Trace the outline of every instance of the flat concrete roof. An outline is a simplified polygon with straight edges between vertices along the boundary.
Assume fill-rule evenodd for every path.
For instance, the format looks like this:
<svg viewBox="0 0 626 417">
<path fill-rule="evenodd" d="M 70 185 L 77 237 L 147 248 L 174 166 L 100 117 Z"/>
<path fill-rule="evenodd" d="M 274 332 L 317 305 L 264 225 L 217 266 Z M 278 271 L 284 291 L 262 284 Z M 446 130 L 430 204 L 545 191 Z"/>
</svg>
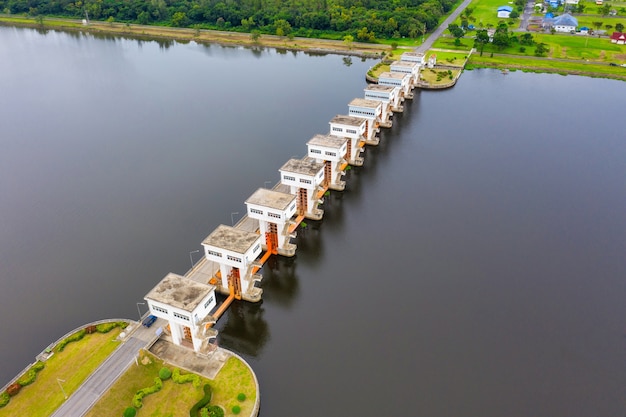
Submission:
<svg viewBox="0 0 626 417">
<path fill-rule="evenodd" d="M 387 92 L 391 92 L 396 88 L 400 88 L 396 86 L 391 86 L 375 84 L 368 84 L 368 86 L 363 90 L 368 91 L 372 91 Z"/>
<path fill-rule="evenodd" d="M 227 250 L 244 255 L 260 237 L 260 235 L 254 232 L 250 232 L 225 225 L 220 225 L 201 243 L 204 245 L 208 245 Z"/>
<path fill-rule="evenodd" d="M 379 75 L 378 79 L 385 78 L 399 79 L 403 79 L 406 77 L 410 77 L 410 74 L 405 73 L 391 72 L 384 72 Z"/>
<path fill-rule="evenodd" d="M 376 108 L 380 106 L 381 106 L 381 102 L 377 100 L 373 100 L 361 98 L 354 98 L 349 104 L 349 106 L 354 106 L 370 108 Z"/>
<path fill-rule="evenodd" d="M 263 188 L 259 188 L 254 194 L 247 199 L 245 203 L 257 205 L 270 208 L 285 211 L 296 199 L 295 195 L 280 192 Z"/>
<path fill-rule="evenodd" d="M 332 118 L 330 122 L 331 123 L 336 123 L 353 126 L 360 126 L 366 123 L 365 119 L 359 118 L 354 116 L 342 115 L 338 115 Z"/>
<path fill-rule="evenodd" d="M 318 134 L 308 141 L 306 145 L 312 145 L 323 146 L 328 148 L 332 148 L 339 149 L 347 142 L 347 138 L 338 137 L 330 135 L 324 135 Z"/>
<path fill-rule="evenodd" d="M 157 284 L 145 297 L 146 299 L 165 304 L 191 313 L 207 295 L 216 288 L 212 285 L 201 283 L 173 273 L 169 273 L 166 277 Z"/>
<path fill-rule="evenodd" d="M 407 55 L 405 56 L 418 57 L 422 58 L 424 57 L 424 53 L 418 52 L 406 52 L 401 55 L 403 56 Z"/>
<path fill-rule="evenodd" d="M 401 66 L 413 68 L 417 66 L 419 67 L 419 65 L 417 62 L 405 61 L 395 61 L 391 63 L 390 66 Z"/>
<path fill-rule="evenodd" d="M 292 158 L 286 163 L 281 167 L 279 171 L 282 171 L 294 173 L 302 175 L 314 176 L 318 174 L 320 170 L 324 169 L 324 163 L 322 162 L 316 163 L 314 159 L 306 158 L 302 160 L 294 159 Z"/>
</svg>

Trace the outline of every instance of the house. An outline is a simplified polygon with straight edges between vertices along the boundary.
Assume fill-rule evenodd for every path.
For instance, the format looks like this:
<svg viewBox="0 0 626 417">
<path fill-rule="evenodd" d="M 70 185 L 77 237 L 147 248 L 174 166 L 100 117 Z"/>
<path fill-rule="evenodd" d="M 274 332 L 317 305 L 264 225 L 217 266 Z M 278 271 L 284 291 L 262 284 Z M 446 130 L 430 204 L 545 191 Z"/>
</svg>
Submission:
<svg viewBox="0 0 626 417">
<path fill-rule="evenodd" d="M 565 0 L 565 4 L 568 5 L 577 5 L 579 4 L 579 0 Z"/>
<path fill-rule="evenodd" d="M 585 26 L 584 26 L 580 28 L 580 34 L 585 35 L 587 35 L 589 32 L 589 28 Z"/>
<path fill-rule="evenodd" d="M 510 14 L 513 10 L 514 9 L 510 6 L 499 6 L 497 10 L 497 17 L 500 18 L 509 18 L 510 16 Z"/>
<path fill-rule="evenodd" d="M 615 43 L 621 45 L 622 45 L 626 44 L 626 33 L 617 32 L 613 32 L 611 36 L 611 43 Z"/>
<path fill-rule="evenodd" d="M 597 5 L 603 5 L 603 0 L 596 0 L 595 3 Z"/>
<path fill-rule="evenodd" d="M 552 26 L 556 32 L 566 32 L 564 33 L 575 31 L 578 25 L 577 19 L 572 16 L 568 13 L 561 14 L 563 15 L 555 17 L 552 23 Z"/>
</svg>

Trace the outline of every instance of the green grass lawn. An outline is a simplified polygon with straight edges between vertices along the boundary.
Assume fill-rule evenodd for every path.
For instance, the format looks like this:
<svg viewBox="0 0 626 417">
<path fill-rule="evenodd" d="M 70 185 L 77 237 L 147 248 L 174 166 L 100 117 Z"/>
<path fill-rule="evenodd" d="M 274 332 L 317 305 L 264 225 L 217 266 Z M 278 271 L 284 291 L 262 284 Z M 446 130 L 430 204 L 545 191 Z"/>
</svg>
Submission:
<svg viewBox="0 0 626 417">
<path fill-rule="evenodd" d="M 120 334 L 121 328 L 116 328 L 107 333 L 96 333 L 85 336 L 82 340 L 68 344 L 62 352 L 57 352 L 45 362 L 45 368 L 38 373 L 35 382 L 22 388 L 16 396 L 12 397 L 8 405 L 0 409 L 0 417 L 26 416 L 31 417 L 47 417 L 65 401 L 58 379 L 62 380 L 61 385 L 69 397 L 82 383 L 120 344 L 114 339 Z"/>
<path fill-rule="evenodd" d="M 507 21 L 511 19 L 503 19 L 497 17 L 497 7 L 507 5 L 512 6 L 515 10 L 515 5 L 510 3 L 509 0 L 475 0 L 468 6 L 473 9 L 472 16 L 477 20 L 468 22 L 476 27 L 486 27 L 490 24 L 496 27 L 500 21 Z M 461 19 L 459 16 L 454 23 L 461 25 Z M 517 27 L 519 21 L 515 21 L 518 23 L 513 27 Z"/>
<path fill-rule="evenodd" d="M 434 50 L 430 50 L 424 55 L 427 57 L 434 53 L 437 57 L 437 63 L 443 65 L 462 66 L 466 58 L 469 53 L 469 49 L 467 52 L 451 52 Z"/>
<path fill-rule="evenodd" d="M 238 405 L 242 408 L 239 416 L 250 417 L 256 398 L 256 387 L 253 376 L 248 367 L 236 357 L 231 357 L 226 363 L 213 381 L 203 378 L 201 386 L 197 388 L 190 383 L 184 384 L 177 384 L 170 379 L 163 381 L 163 387 L 160 391 L 143 398 L 143 407 L 138 410 L 137 417 L 147 416 L 156 417 L 188 417 L 190 408 L 203 396 L 202 386 L 206 383 L 210 383 L 213 393 L 210 404 L 221 406 L 225 411 L 225 416 L 234 416 L 231 410 L 233 405 Z M 162 366 L 174 369 L 149 353 L 144 353 L 138 365 L 132 365 L 98 401 L 85 417 L 117 417 L 122 416 L 124 410 L 131 405 L 134 394 L 141 388 L 152 386 Z M 245 394 L 246 400 L 242 402 L 238 401 L 236 396 L 240 393 Z"/>
</svg>

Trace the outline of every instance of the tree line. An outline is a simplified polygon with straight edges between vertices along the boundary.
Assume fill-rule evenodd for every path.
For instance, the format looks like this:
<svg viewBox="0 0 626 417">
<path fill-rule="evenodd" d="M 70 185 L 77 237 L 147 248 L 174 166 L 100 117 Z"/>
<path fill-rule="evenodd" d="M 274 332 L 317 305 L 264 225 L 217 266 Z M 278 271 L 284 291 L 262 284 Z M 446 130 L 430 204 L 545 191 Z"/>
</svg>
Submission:
<svg viewBox="0 0 626 417">
<path fill-rule="evenodd" d="M 435 28 L 440 18 L 449 12 L 456 0 L 0 0 L 0 10 L 8 14 L 23 14 L 78 18 L 83 18 L 87 15 L 91 19 L 130 23 L 226 30 L 244 32 L 281 35 L 341 39 L 348 35 L 359 41 L 408 37 L 415 38 Z"/>
</svg>

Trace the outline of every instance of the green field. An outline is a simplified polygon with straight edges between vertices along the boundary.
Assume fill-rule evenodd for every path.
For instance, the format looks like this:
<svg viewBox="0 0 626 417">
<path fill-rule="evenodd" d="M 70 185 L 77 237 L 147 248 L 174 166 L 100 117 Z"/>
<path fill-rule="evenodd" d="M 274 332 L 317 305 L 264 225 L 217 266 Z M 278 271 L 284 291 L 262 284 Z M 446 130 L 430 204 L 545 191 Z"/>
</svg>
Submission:
<svg viewBox="0 0 626 417">
<path fill-rule="evenodd" d="M 170 379 L 163 381 L 163 388 L 159 391 L 143 398 L 143 406 L 137 412 L 137 417 L 147 416 L 156 417 L 188 417 L 190 408 L 203 396 L 202 385 L 207 383 L 211 386 L 213 394 L 210 404 L 222 406 L 226 417 L 233 416 L 232 407 L 237 404 L 241 409 L 239 416 L 251 416 L 256 398 L 256 385 L 251 371 L 242 361 L 235 357 L 230 357 L 213 381 L 202 377 L 200 386 L 194 387 L 192 383 L 177 384 Z M 143 352 L 137 365 L 132 365 L 98 401 L 84 417 L 121 417 L 126 408 L 130 407 L 134 395 L 138 390 L 154 384 L 154 378 L 158 376 L 160 369 L 165 366 L 173 368 L 151 354 Z M 239 393 L 244 393 L 246 399 L 242 401 L 236 400 Z"/>
<path fill-rule="evenodd" d="M 17 395 L 12 397 L 8 405 L 0 409 L 0 417 L 26 416 L 31 417 L 47 417 L 65 401 L 64 393 L 70 396 L 100 364 L 118 347 L 120 342 L 115 340 L 122 329 L 116 328 L 107 333 L 96 333 L 86 336 L 81 340 L 68 344 L 62 352 L 57 352 L 45 362 L 45 368 L 38 373 L 35 381 L 30 385 L 23 387 Z M 89 352 L 88 356 L 85 352 Z"/>
</svg>

